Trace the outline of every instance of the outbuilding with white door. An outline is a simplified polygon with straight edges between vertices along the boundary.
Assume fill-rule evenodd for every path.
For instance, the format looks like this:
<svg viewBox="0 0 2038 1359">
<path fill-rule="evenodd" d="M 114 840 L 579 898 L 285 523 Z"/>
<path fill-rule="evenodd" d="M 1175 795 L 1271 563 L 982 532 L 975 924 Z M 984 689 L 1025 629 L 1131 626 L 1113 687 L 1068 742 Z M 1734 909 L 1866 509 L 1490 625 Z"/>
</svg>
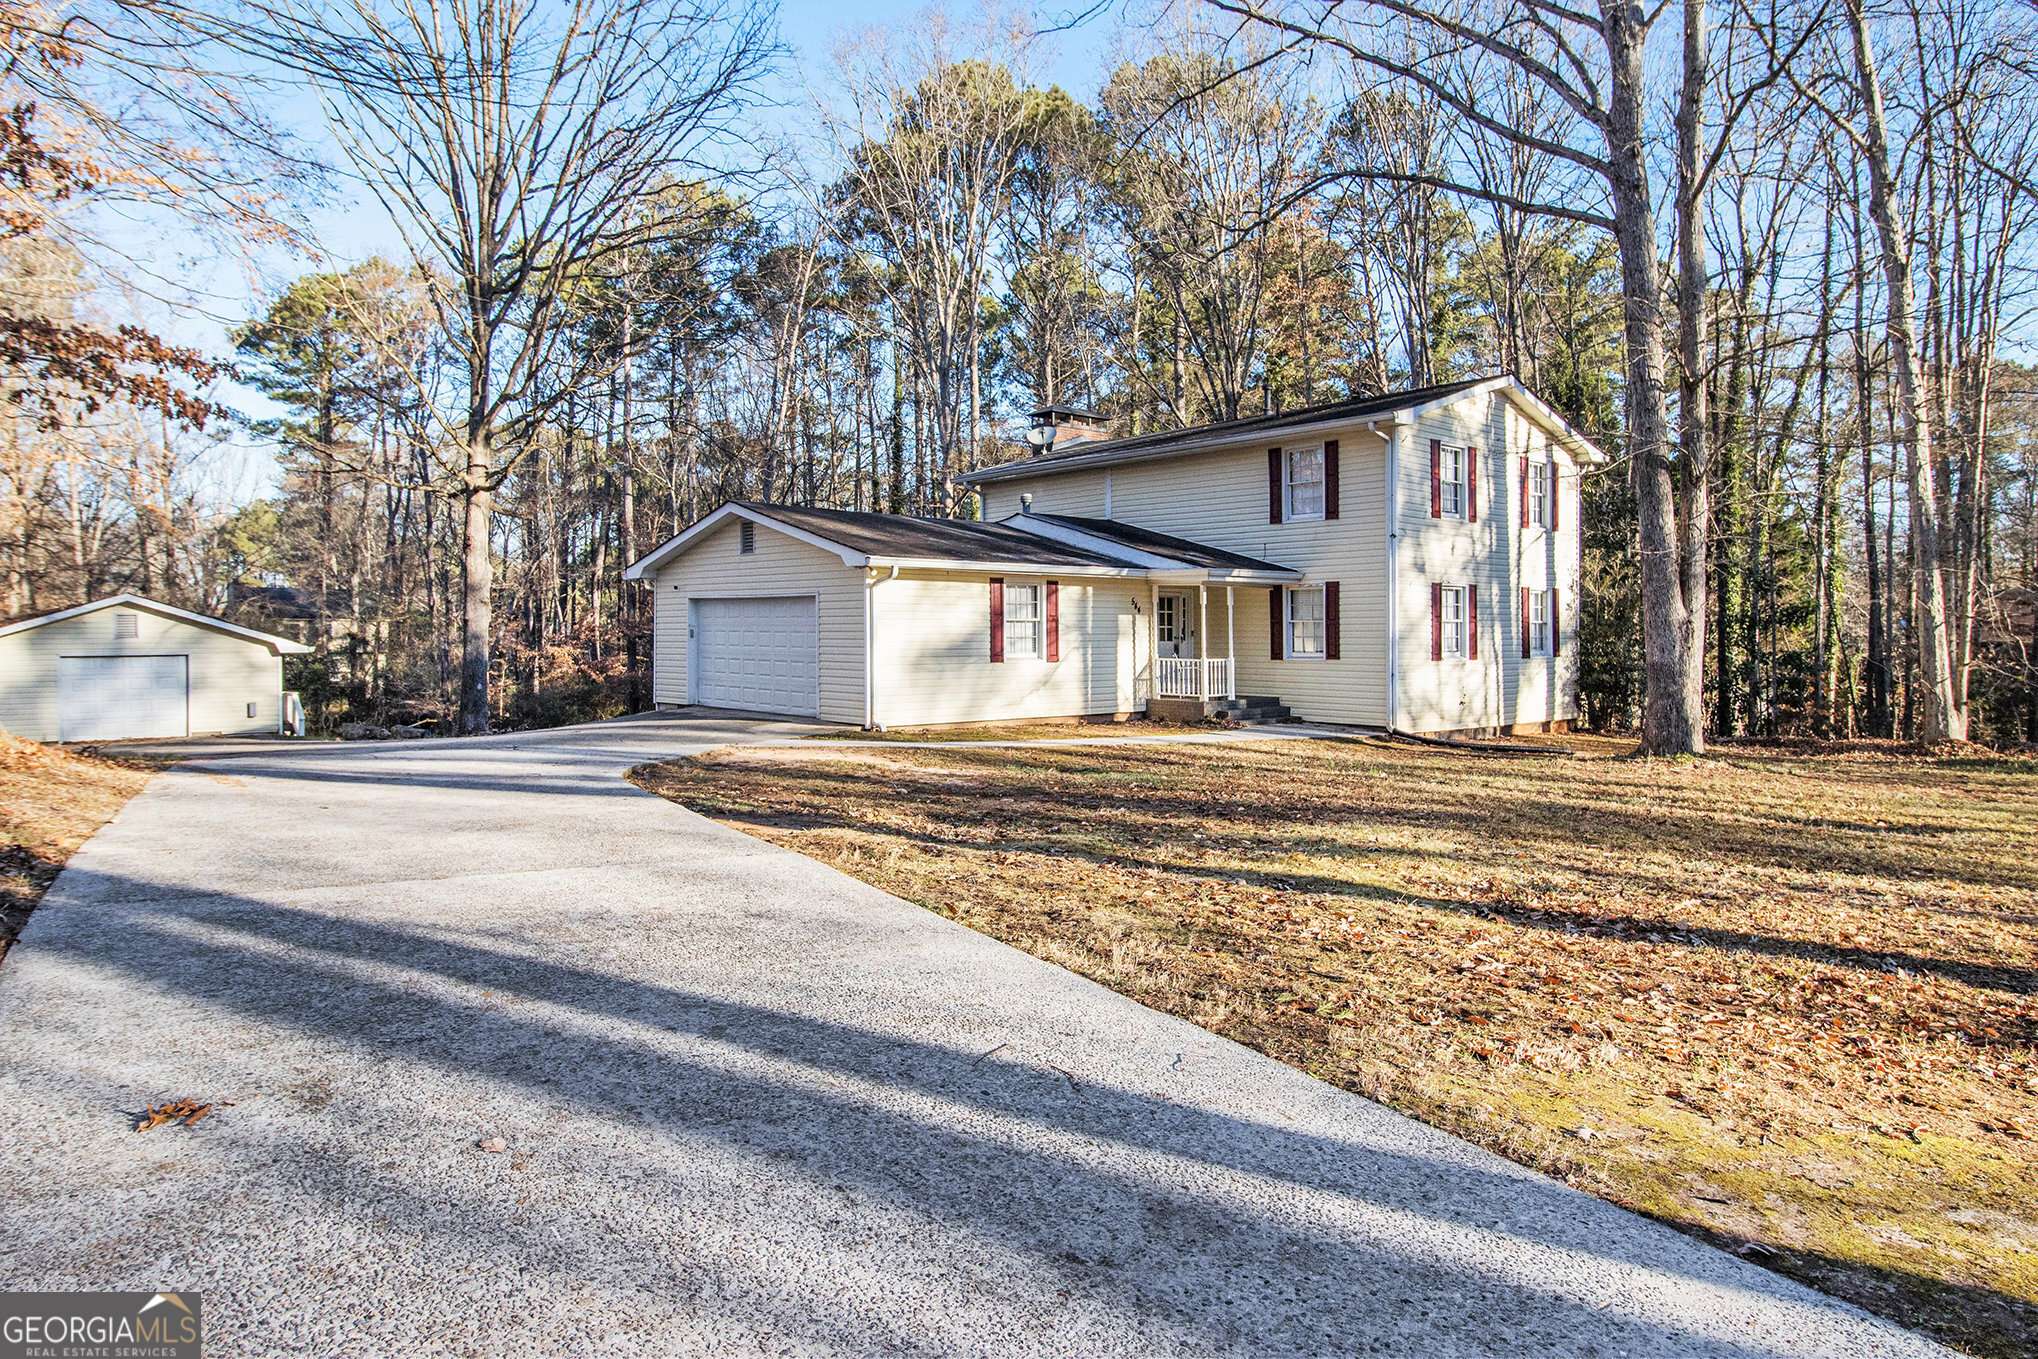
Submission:
<svg viewBox="0 0 2038 1359">
<path fill-rule="evenodd" d="M 310 650 L 300 643 L 131 594 L 122 594 L 0 627 L 0 728 L 31 740 L 72 742 L 214 735 L 278 734 L 286 727 L 281 657 Z"/>
</svg>

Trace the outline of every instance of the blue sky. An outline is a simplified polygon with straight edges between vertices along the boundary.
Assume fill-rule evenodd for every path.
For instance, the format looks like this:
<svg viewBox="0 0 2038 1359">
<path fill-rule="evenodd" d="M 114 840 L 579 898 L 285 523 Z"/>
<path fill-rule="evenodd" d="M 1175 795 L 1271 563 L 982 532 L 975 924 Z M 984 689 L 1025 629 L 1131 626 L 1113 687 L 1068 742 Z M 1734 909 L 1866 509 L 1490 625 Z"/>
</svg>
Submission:
<svg viewBox="0 0 2038 1359">
<path fill-rule="evenodd" d="M 309 211 L 311 234 L 328 258 L 322 261 L 275 249 L 250 260 L 224 257 L 217 247 L 154 218 L 108 223 L 107 239 L 138 261 L 144 288 L 156 295 L 139 301 L 148 323 L 168 338 L 222 356 L 230 350 L 229 332 L 293 277 L 318 267 L 344 267 L 377 254 L 400 259 L 404 253 L 400 237 L 372 195 L 346 179 L 344 161 L 325 133 L 316 104 L 302 95 L 271 111 L 339 172 L 323 202 Z M 824 80 L 841 41 L 873 27 L 908 30 L 930 13 L 924 0 L 780 0 L 778 26 L 789 52 L 769 89 L 774 103 L 756 114 L 765 132 L 794 131 L 807 123 L 813 83 Z M 1071 31 L 1049 34 L 1036 54 L 1035 80 L 1061 85 L 1079 97 L 1092 97 L 1108 71 L 1117 25 L 1106 13 Z M 271 449 L 257 438 L 236 431 L 197 469 L 207 499 L 236 503 L 274 491 L 276 473 Z M 258 417 L 276 414 L 272 405 L 251 389 L 229 383 L 218 395 L 237 410 Z M 1057 0 L 1046 0 L 1039 24 L 1056 25 L 1072 12 Z M 115 299 L 108 307 L 132 311 L 134 299 Z"/>
</svg>

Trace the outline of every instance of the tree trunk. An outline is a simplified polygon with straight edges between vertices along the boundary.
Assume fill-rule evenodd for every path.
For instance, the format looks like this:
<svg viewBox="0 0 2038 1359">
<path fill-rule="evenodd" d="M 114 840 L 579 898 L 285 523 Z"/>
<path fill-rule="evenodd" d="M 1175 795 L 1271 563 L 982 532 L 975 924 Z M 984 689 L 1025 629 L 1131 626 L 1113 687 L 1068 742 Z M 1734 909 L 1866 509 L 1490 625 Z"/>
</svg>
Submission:
<svg viewBox="0 0 2038 1359">
<path fill-rule="evenodd" d="M 1913 639 L 1917 659 L 1918 739 L 1928 744 L 1967 739 L 1967 714 L 1955 681 L 1947 621 L 1937 464 L 1931 436 L 1931 391 L 1921 367 L 1913 333 L 1914 298 L 1908 238 L 1898 216 L 1882 93 L 1861 0 L 1849 0 L 1848 11 L 1864 113 L 1863 158 L 1870 180 L 1870 213 L 1880 236 L 1888 301 L 1887 329 L 1905 452 L 1913 565 L 1911 584 Z"/>
<path fill-rule="evenodd" d="M 490 678 L 493 568 L 491 544 L 493 498 L 490 455 L 485 435 L 471 442 L 462 491 L 464 515 L 463 534 L 462 653 L 459 694 L 458 735 L 485 734 L 490 722 L 489 694 Z"/>
<path fill-rule="evenodd" d="M 1605 37 L 1610 58 L 1612 95 L 1608 107 L 1609 179 L 1622 277 L 1629 447 L 1640 540 L 1646 691 L 1641 745 L 1645 753 L 1670 756 L 1703 753 L 1703 557 L 1699 562 L 1695 613 L 1678 524 L 1677 488 L 1670 455 L 1665 393 L 1662 302 L 1655 224 L 1645 158 L 1644 50 L 1646 33 L 1639 25 L 1639 11 L 1610 7 Z M 1696 524 L 1701 543 L 1707 514 L 1703 475 L 1687 475 L 1687 516 Z M 1685 429 L 1704 429 L 1686 413 Z"/>
</svg>

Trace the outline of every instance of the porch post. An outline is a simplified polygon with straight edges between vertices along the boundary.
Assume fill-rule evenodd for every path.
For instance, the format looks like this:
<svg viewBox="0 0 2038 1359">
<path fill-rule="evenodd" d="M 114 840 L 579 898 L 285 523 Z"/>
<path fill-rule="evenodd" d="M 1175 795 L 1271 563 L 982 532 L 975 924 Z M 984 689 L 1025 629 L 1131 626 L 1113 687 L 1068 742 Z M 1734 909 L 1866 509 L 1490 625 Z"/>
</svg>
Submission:
<svg viewBox="0 0 2038 1359">
<path fill-rule="evenodd" d="M 1198 697 L 1204 699 L 1210 698 L 1207 661 L 1209 656 L 1207 617 L 1207 584 L 1199 584 L 1199 672 Z"/>
<path fill-rule="evenodd" d="M 1235 621 L 1235 587 L 1227 583 L 1226 596 L 1227 647 L 1228 667 L 1227 671 L 1228 685 L 1227 699 L 1235 700 L 1237 696 L 1236 676 Z"/>
<path fill-rule="evenodd" d="M 1148 703 L 1158 696 L 1158 663 L 1159 659 L 1158 620 L 1158 582 L 1149 580 L 1149 607 L 1147 621 L 1147 630 L 1149 634 L 1148 658 Z"/>
</svg>

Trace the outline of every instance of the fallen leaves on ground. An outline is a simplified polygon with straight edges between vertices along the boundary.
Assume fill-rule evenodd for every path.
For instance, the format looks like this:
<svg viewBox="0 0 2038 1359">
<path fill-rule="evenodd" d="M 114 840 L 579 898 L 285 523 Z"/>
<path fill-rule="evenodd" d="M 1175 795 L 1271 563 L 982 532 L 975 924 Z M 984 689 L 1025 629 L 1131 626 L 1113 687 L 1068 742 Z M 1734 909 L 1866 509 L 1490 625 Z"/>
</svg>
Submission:
<svg viewBox="0 0 2038 1359">
<path fill-rule="evenodd" d="M 1576 760 L 1513 759 L 1371 742 L 881 752 L 881 759 L 749 757 L 739 750 L 639 771 L 645 788 L 810 855 L 1142 1000 L 1645 1212 L 1986 1354 L 2038 1351 L 2038 1158 L 2032 1138 L 2038 1077 L 2038 761 L 1982 755 L 1927 756 L 1867 742 L 1837 750 L 1737 748 L 1719 760 L 1627 759 L 1620 743 L 1567 738 Z"/>
<path fill-rule="evenodd" d="M 188 1097 L 158 1105 L 150 1105 L 143 1114 L 135 1116 L 134 1132 L 144 1132 L 174 1122 L 180 1122 L 186 1127 L 194 1126 L 216 1108 L 215 1104 L 201 1102 Z"/>
<path fill-rule="evenodd" d="M 32 911 L 71 854 L 116 813 L 146 782 L 153 767 L 34 743 L 0 731 L 0 958 L 4 955 Z"/>
</svg>

